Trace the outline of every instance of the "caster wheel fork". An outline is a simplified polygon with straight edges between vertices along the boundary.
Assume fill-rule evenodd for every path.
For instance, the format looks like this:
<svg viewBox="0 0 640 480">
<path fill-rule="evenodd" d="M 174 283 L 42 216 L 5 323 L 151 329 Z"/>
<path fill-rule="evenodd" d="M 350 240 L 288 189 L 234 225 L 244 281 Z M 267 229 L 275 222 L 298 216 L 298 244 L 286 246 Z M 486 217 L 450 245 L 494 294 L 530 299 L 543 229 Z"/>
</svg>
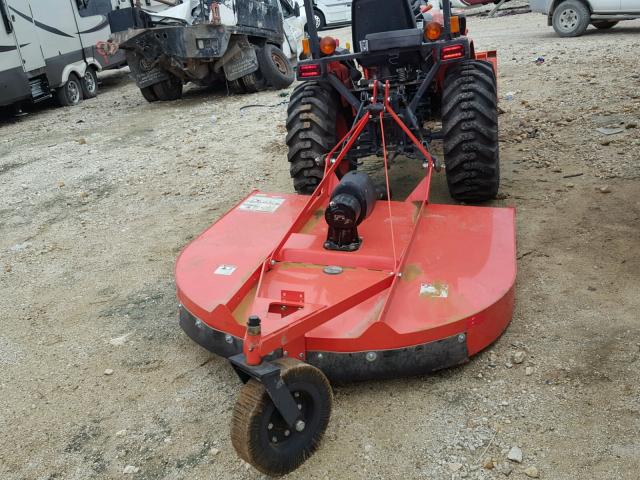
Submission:
<svg viewBox="0 0 640 480">
<path fill-rule="evenodd" d="M 231 434 L 232 444 L 241 458 L 263 473 L 272 476 L 281 476 L 296 469 L 315 452 L 321 441 L 328 424 L 332 407 L 332 394 L 331 387 L 326 377 L 319 369 L 303 362 L 288 358 L 284 358 L 271 362 L 280 369 L 280 376 L 301 415 L 291 425 L 285 421 L 264 385 L 254 378 L 249 379 L 242 389 L 234 409 L 231 426 Z"/>
</svg>

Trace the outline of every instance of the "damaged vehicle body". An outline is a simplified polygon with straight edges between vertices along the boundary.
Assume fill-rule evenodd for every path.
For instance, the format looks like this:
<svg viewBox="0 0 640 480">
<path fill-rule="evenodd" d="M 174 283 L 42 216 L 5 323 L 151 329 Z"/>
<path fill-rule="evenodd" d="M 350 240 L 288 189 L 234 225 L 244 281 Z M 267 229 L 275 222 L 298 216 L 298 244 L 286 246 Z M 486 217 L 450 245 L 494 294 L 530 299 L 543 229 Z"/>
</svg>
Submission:
<svg viewBox="0 0 640 480">
<path fill-rule="evenodd" d="M 303 35 L 304 16 L 301 17 L 300 8 L 290 0 L 186 0 L 181 3 L 176 0 L 161 0 L 138 4 L 140 23 L 136 28 L 115 34 L 112 39 L 125 53 L 133 76 L 144 97 L 149 101 L 174 100 L 181 97 L 184 83 L 191 82 L 201 86 L 226 85 L 236 93 L 259 91 L 268 88 L 284 88 L 290 85 L 295 77 L 292 64 L 296 59 Z"/>
</svg>

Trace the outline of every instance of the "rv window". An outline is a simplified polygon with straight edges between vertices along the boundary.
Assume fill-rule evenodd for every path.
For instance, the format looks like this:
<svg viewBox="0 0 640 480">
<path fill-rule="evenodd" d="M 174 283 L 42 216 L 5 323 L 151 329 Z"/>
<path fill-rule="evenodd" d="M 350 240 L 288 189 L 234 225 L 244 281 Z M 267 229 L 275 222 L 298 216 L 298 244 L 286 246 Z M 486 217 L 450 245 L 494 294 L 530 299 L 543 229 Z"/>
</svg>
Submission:
<svg viewBox="0 0 640 480">
<path fill-rule="evenodd" d="M 13 26 L 9 18 L 5 3 L 5 0 L 0 0 L 0 11 L 6 32 L 10 34 L 11 33 L 13 32 Z"/>
<path fill-rule="evenodd" d="M 85 17 L 98 15 L 102 15 L 107 16 L 113 9 L 111 0 L 76 0 L 78 11 L 81 17 Z"/>
</svg>

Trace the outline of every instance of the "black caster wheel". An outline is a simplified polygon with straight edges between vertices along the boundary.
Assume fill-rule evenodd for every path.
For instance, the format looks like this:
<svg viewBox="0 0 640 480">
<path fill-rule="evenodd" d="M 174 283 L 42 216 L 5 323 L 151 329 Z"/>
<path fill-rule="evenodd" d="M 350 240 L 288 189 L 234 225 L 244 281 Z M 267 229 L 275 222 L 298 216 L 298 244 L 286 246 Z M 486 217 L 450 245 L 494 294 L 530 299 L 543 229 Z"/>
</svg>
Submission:
<svg viewBox="0 0 640 480">
<path fill-rule="evenodd" d="M 272 476 L 281 476 L 294 470 L 313 454 L 318 447 L 329 422 L 332 406 L 332 394 L 331 387 L 326 377 L 319 369 L 303 362 L 288 358 L 275 361 L 281 368 L 281 377 L 293 396 L 302 414 L 301 419 L 294 427 L 289 427 L 276 408 L 267 392 L 260 382 L 251 378 L 243 387 L 234 409 L 231 427 L 232 444 L 240 457 L 264 474 Z"/>
</svg>

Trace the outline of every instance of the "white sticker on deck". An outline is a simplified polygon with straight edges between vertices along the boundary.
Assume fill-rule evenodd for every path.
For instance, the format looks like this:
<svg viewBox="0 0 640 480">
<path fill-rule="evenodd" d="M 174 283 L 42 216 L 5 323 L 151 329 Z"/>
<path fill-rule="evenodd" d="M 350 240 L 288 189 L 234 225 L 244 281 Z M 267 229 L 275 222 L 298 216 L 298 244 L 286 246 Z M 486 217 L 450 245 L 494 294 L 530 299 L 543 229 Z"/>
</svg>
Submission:
<svg viewBox="0 0 640 480">
<path fill-rule="evenodd" d="M 219 275 L 229 276 L 232 275 L 237 268 L 235 265 L 225 265 L 223 264 L 218 267 L 214 272 L 214 274 Z"/>
<path fill-rule="evenodd" d="M 420 287 L 420 296 L 424 296 L 434 298 L 448 298 L 448 285 L 438 282 L 434 282 L 433 284 L 427 283 L 422 283 Z"/>
<path fill-rule="evenodd" d="M 254 195 L 243 202 L 239 207 L 240 210 L 250 211 L 255 212 L 274 213 L 285 200 L 284 198 L 274 197 L 270 197 L 262 195 Z"/>
</svg>

